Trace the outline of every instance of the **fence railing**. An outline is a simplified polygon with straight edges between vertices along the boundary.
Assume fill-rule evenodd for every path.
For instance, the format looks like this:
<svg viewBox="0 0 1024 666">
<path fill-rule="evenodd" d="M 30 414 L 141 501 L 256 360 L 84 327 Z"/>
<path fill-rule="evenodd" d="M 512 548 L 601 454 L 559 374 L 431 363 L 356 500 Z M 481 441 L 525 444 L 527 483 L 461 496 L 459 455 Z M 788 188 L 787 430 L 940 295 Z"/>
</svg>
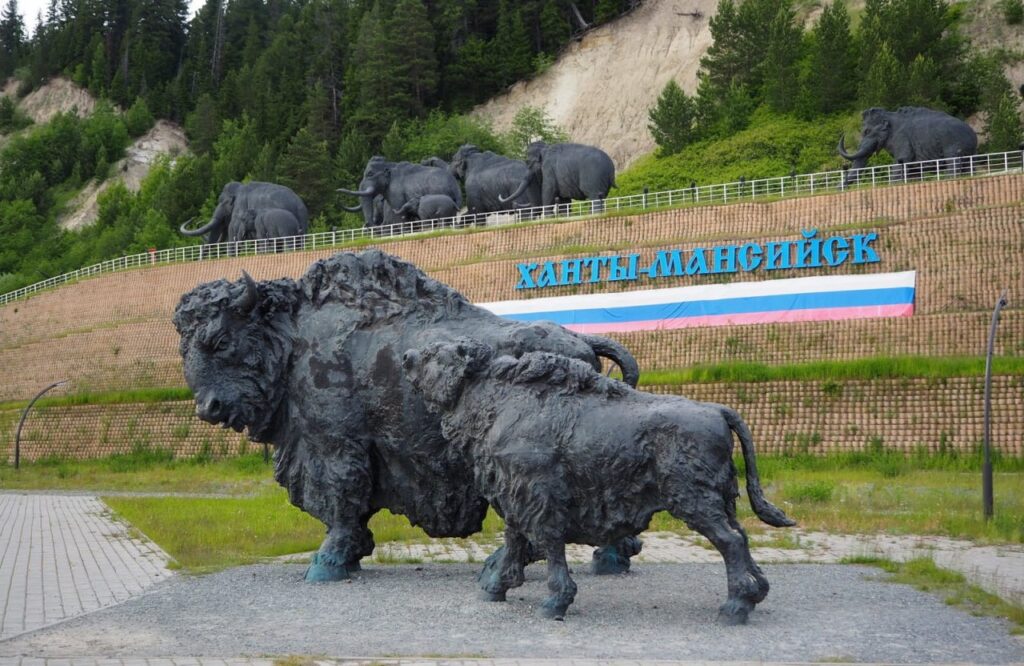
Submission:
<svg viewBox="0 0 1024 666">
<path fill-rule="evenodd" d="M 874 188 L 914 180 L 941 180 L 1024 171 L 1024 151 L 1014 151 L 909 163 L 811 173 L 701 186 L 694 185 L 678 189 L 548 206 L 522 207 L 502 212 L 481 214 L 465 214 L 448 218 L 415 221 L 358 229 L 335 230 L 294 237 L 185 246 L 120 257 L 47 279 L 0 296 L 0 306 L 40 291 L 99 274 L 164 263 L 194 261 L 236 256 L 331 247 L 364 239 L 387 239 L 448 229 L 481 226 L 489 227 L 542 221 L 579 219 L 603 214 L 639 212 L 647 210 L 837 192 L 853 188 Z"/>
</svg>

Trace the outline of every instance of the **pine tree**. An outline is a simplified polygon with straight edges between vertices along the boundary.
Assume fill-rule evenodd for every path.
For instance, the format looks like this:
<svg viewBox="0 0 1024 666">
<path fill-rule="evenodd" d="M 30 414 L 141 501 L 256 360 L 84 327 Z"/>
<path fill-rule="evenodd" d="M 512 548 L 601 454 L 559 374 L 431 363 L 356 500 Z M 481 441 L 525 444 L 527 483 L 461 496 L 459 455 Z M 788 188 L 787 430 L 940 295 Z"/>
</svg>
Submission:
<svg viewBox="0 0 1024 666">
<path fill-rule="evenodd" d="M 774 111 L 786 113 L 794 109 L 798 95 L 799 83 L 798 72 L 798 61 L 800 57 L 802 29 L 794 23 L 794 12 L 790 6 L 786 5 L 781 7 L 771 23 L 764 68 L 763 98 Z"/>
<path fill-rule="evenodd" d="M 396 96 L 398 69 L 391 53 L 379 2 L 375 2 L 372 9 L 362 17 L 347 79 L 349 88 L 356 96 L 350 119 L 350 125 L 358 128 L 374 144 L 378 144 L 398 117 L 399 110 L 393 103 Z"/>
<path fill-rule="evenodd" d="M 19 65 L 26 45 L 24 21 L 18 10 L 17 0 L 8 0 L 0 13 L 0 80 L 14 73 L 15 68 Z"/>
<path fill-rule="evenodd" d="M 825 7 L 813 32 L 806 76 L 802 88 L 802 99 L 808 100 L 802 114 L 808 118 L 818 114 L 830 114 L 847 108 L 854 100 L 857 82 L 856 55 L 850 30 L 850 20 L 844 0 L 835 0 Z"/>
<path fill-rule="evenodd" d="M 993 106 L 987 109 L 985 131 L 988 137 L 985 151 L 990 152 L 1006 152 L 1020 149 L 1024 143 L 1024 127 L 1018 109 L 1016 100 L 1010 91 L 1006 91 L 996 102 Z"/>
<path fill-rule="evenodd" d="M 909 105 L 933 107 L 942 106 L 941 97 L 941 83 L 939 79 L 940 74 L 936 65 L 931 59 L 919 54 L 911 64 L 907 80 L 905 101 Z"/>
<path fill-rule="evenodd" d="M 679 86 L 675 80 L 669 80 L 654 106 L 649 111 L 649 128 L 662 156 L 672 155 L 680 151 L 687 145 L 698 138 L 696 124 L 697 115 L 695 102 Z"/>
<path fill-rule="evenodd" d="M 538 22 L 538 28 L 540 35 L 541 47 L 545 53 L 555 54 L 571 36 L 571 27 L 564 13 L 560 11 L 558 3 L 549 1 L 543 3 Z"/>
<path fill-rule="evenodd" d="M 333 196 L 335 184 L 331 176 L 331 160 L 325 141 L 317 141 L 306 128 L 302 128 L 293 138 L 277 162 L 277 178 L 279 182 L 295 191 L 306 204 L 311 217 L 319 216 Z"/>
<path fill-rule="evenodd" d="M 438 80 L 438 65 L 434 50 L 434 36 L 429 20 L 426 8 L 421 0 L 398 0 L 392 18 L 387 27 L 391 58 L 395 68 L 395 87 L 392 102 L 401 105 L 400 115 L 404 117 L 418 117 L 424 115 L 437 90 Z"/>
<path fill-rule="evenodd" d="M 904 104 L 905 96 L 905 80 L 904 71 L 893 55 L 887 43 L 883 43 L 882 47 L 874 59 L 859 89 L 859 99 L 862 106 L 867 107 L 882 107 L 892 109 Z"/>
<path fill-rule="evenodd" d="M 519 9 L 507 0 L 501 0 L 499 7 L 498 27 L 494 38 L 491 43 L 491 48 L 495 54 L 498 81 L 504 86 L 515 82 L 529 74 L 532 69 L 532 54 L 529 39 Z"/>
</svg>

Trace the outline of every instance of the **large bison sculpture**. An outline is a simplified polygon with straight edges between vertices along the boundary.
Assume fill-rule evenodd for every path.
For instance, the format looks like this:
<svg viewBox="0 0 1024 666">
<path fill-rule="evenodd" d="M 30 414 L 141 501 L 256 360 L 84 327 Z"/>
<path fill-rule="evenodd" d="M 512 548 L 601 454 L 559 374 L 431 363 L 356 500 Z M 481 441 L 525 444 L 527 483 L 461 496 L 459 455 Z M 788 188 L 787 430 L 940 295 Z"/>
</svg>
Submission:
<svg viewBox="0 0 1024 666">
<path fill-rule="evenodd" d="M 598 369 L 601 356 L 615 361 L 634 386 L 639 376 L 635 360 L 622 346 L 608 339 L 574 333 L 552 323 L 520 323 L 502 318 L 473 305 L 451 288 L 428 277 L 411 264 L 378 251 L 342 253 L 314 263 L 302 278 L 255 282 L 246 274 L 237 282 L 222 280 L 202 284 L 183 296 L 174 314 L 185 378 L 194 395 L 199 418 L 240 431 L 247 428 L 250 440 L 275 444 L 275 479 L 288 490 L 290 501 L 327 525 L 327 534 L 305 575 L 308 581 L 344 580 L 375 547 L 367 520 L 382 507 L 406 516 L 432 536 L 467 536 L 479 530 L 488 505 L 473 480 L 470 461 L 442 435 L 439 415 L 432 414 L 402 372 L 402 353 L 409 348 L 468 337 L 512 355 L 541 350 L 575 358 Z M 621 544 L 609 543 L 595 553 L 595 570 L 606 573 L 627 569 L 636 544 L 628 540 Z"/>
<path fill-rule="evenodd" d="M 727 568 L 728 596 L 718 615 L 727 624 L 744 623 L 753 607 L 764 599 L 770 586 L 749 552 L 746 534 L 736 518 L 737 474 L 732 458 L 734 432 L 738 435 L 746 468 L 747 492 L 756 516 L 773 527 L 796 524 L 765 498 L 759 482 L 751 433 L 739 415 L 729 407 L 637 391 L 594 370 L 589 364 L 568 357 L 534 351 L 515 359 L 470 339 L 407 350 L 402 366 L 431 408 L 442 415 L 442 432 L 470 464 L 476 488 L 506 521 L 504 558 L 480 579 L 486 599 L 504 601 L 507 590 L 523 584 L 525 565 L 535 558 L 547 559 L 549 596 L 538 609 L 542 616 L 562 620 L 578 589 L 570 576 L 565 557 L 565 543 L 601 544 L 613 542 L 643 532 L 655 512 L 666 510 L 709 539 L 722 555 Z"/>
</svg>

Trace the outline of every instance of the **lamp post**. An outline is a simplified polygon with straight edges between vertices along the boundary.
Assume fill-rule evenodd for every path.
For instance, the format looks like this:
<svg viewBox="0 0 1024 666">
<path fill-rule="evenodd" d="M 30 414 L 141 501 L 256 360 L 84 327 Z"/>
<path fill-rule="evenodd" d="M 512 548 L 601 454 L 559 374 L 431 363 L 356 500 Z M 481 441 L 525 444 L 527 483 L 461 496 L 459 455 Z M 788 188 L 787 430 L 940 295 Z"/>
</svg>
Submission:
<svg viewBox="0 0 1024 666">
<path fill-rule="evenodd" d="M 61 380 L 50 385 L 39 392 L 29 403 L 24 410 L 22 414 L 16 431 L 15 440 L 15 447 L 14 468 L 19 470 L 20 462 L 20 437 L 23 425 L 31 408 L 39 398 L 47 392 L 56 387 L 67 383 L 67 380 Z"/>
<path fill-rule="evenodd" d="M 990 438 L 991 428 L 991 367 L 996 330 L 998 325 L 1001 309 L 1007 305 L 1007 292 L 1005 288 L 997 300 L 992 317 L 988 340 L 985 370 L 984 387 L 984 421 L 983 452 L 984 456 L 983 467 L 983 510 L 985 519 L 990 520 L 994 515 L 993 502 L 993 479 L 992 475 Z"/>
</svg>

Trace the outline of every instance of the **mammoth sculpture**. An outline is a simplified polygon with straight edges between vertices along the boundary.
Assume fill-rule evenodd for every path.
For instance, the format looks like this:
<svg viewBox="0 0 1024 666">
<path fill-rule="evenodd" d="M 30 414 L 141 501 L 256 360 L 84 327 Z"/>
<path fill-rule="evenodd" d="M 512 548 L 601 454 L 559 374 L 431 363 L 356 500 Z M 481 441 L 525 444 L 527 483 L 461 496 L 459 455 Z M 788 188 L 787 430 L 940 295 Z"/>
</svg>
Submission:
<svg viewBox="0 0 1024 666">
<path fill-rule="evenodd" d="M 447 169 L 451 168 L 450 167 L 449 163 L 440 158 L 436 156 L 431 156 L 422 159 L 420 163 L 421 165 Z"/>
<path fill-rule="evenodd" d="M 757 517 L 772 526 L 790 526 L 796 524 L 766 499 L 760 486 L 751 433 L 737 412 L 725 406 L 639 391 L 606 377 L 582 360 L 531 350 L 518 358 L 503 355 L 475 340 L 456 340 L 405 351 L 402 365 L 430 408 L 441 415 L 441 428 L 458 450 L 464 451 L 477 489 L 506 521 L 503 558 L 480 577 L 485 600 L 505 601 L 507 590 L 524 584 L 524 568 L 532 559 L 547 559 L 549 596 L 538 611 L 544 617 L 562 620 L 577 591 L 565 560 L 565 543 L 605 544 L 641 533 L 657 511 L 666 510 L 709 539 L 725 559 L 729 595 L 718 616 L 727 624 L 745 623 L 750 611 L 767 596 L 769 584 L 749 552 L 747 537 L 736 517 L 737 472 L 732 459 L 734 433 L 738 436 L 746 469 L 747 494 Z"/>
<path fill-rule="evenodd" d="M 609 191 L 615 184 L 615 168 L 611 159 L 604 151 L 592 146 L 570 143 L 548 145 L 541 141 L 530 143 L 527 149 L 526 163 L 528 171 L 512 194 L 498 197 L 501 203 L 512 201 L 527 191 L 532 183 L 539 182 L 541 187 L 541 202 L 545 206 L 581 199 L 600 201 L 606 198 Z"/>
<path fill-rule="evenodd" d="M 384 226 L 406 222 L 407 220 L 404 216 L 398 215 L 387 204 L 383 196 L 378 194 L 373 197 L 370 208 L 371 214 L 371 224 L 366 224 L 364 214 L 364 227 L 368 228 Z M 343 209 L 349 212 L 358 213 L 362 214 L 364 211 L 362 203 L 354 206 L 348 206 L 342 205 Z M 360 184 L 360 189 L 364 189 L 371 186 L 370 181 L 365 178 Z"/>
<path fill-rule="evenodd" d="M 441 194 L 450 197 L 461 209 L 462 197 L 457 181 L 446 168 L 419 165 L 406 162 L 390 162 L 379 156 L 374 156 L 368 162 L 358 190 L 339 188 L 340 192 L 360 197 L 360 205 L 366 227 L 374 226 L 373 202 L 375 197 L 381 196 L 384 202 L 385 209 L 399 210 L 410 200 L 427 194 Z M 354 209 L 346 207 L 350 211 Z"/>
<path fill-rule="evenodd" d="M 198 418 L 240 431 L 247 428 L 250 440 L 275 444 L 275 479 L 288 490 L 290 502 L 324 522 L 328 533 L 305 576 L 312 581 L 345 579 L 375 547 L 366 522 L 381 507 L 406 516 L 432 536 L 466 536 L 479 530 L 488 505 L 473 483 L 470 463 L 445 438 L 438 415 L 430 413 L 401 370 L 402 353 L 410 347 L 468 336 L 512 356 L 538 349 L 577 358 L 598 370 L 601 356 L 620 364 L 624 377 L 634 386 L 639 376 L 636 362 L 626 349 L 609 339 L 574 333 L 549 322 L 522 323 L 505 319 L 469 303 L 457 292 L 425 275 L 411 264 L 374 250 L 361 253 L 341 253 L 314 263 L 302 278 L 257 282 L 245 275 L 237 283 L 221 280 L 202 284 L 183 296 L 174 314 L 186 382 L 194 393 Z M 608 544 L 595 554 L 595 568 L 609 572 L 626 570 L 634 545 Z"/>
<path fill-rule="evenodd" d="M 453 156 L 450 167 L 455 176 L 465 184 L 467 209 L 470 214 L 499 212 L 515 207 L 532 207 L 541 205 L 541 183 L 539 178 L 528 179 L 529 173 L 526 163 L 499 155 L 489 151 L 483 151 L 471 144 L 464 144 Z M 502 199 L 502 194 L 516 190 L 524 180 L 528 182 L 523 191 L 513 197 Z"/>
<path fill-rule="evenodd" d="M 880 108 L 871 108 L 862 112 L 862 127 L 860 144 L 854 153 L 847 153 L 844 143 L 845 136 L 841 135 L 837 150 L 839 155 L 851 162 L 844 184 L 849 185 L 856 181 L 858 170 L 864 167 L 871 156 L 881 150 L 887 151 L 897 163 L 901 164 L 948 158 L 968 157 L 976 153 L 978 142 L 975 132 L 967 123 L 945 113 L 921 107 L 902 107 L 893 113 Z"/>
<path fill-rule="evenodd" d="M 448 218 L 453 218 L 459 214 L 459 208 L 450 196 L 444 195 L 424 195 L 409 200 L 402 208 L 394 211 L 395 215 L 403 216 L 407 219 L 411 216 L 421 220 L 432 220 Z"/>
<path fill-rule="evenodd" d="M 254 181 L 248 183 L 230 182 L 224 186 L 210 222 L 197 229 L 187 229 L 188 222 L 180 226 L 180 232 L 187 236 L 199 236 L 207 233 L 206 243 L 217 243 L 229 240 L 247 240 L 253 236 L 246 234 L 251 230 L 247 225 L 248 212 L 266 209 L 281 209 L 290 212 L 299 223 L 299 236 L 307 233 L 309 216 L 306 206 L 292 190 L 278 184 Z"/>
</svg>

